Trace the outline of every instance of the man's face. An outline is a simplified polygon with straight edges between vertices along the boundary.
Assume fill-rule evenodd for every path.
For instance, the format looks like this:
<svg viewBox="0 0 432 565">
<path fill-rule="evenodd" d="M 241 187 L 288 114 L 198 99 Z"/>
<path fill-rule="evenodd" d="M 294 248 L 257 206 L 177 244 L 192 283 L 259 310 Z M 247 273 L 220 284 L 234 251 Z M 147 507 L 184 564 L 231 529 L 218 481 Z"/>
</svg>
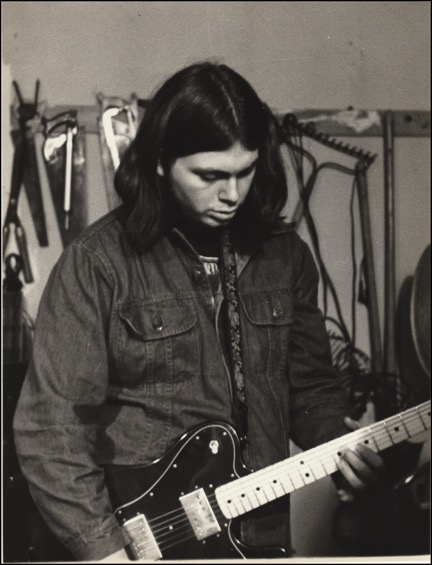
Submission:
<svg viewBox="0 0 432 565">
<path fill-rule="evenodd" d="M 230 222 L 245 199 L 250 189 L 254 176 L 258 154 L 258 150 L 252 151 L 246 150 L 240 143 L 236 143 L 227 151 L 203 152 L 179 158 L 174 162 L 168 174 L 168 178 L 174 198 L 184 216 L 195 222 L 211 227 L 222 227 Z M 159 164 L 157 173 L 163 177 L 166 173 Z"/>
</svg>

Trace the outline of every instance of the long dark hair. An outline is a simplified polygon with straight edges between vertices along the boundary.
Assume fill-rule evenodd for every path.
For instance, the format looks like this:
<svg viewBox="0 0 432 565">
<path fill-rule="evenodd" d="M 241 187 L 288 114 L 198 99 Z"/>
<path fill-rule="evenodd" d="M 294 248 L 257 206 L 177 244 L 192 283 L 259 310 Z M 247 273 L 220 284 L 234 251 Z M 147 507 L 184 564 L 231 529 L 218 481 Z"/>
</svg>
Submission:
<svg viewBox="0 0 432 565">
<path fill-rule="evenodd" d="M 287 199 L 287 187 L 284 165 L 279 151 L 280 133 L 278 122 L 266 104 L 262 102 L 250 84 L 240 75 L 228 66 L 206 61 L 189 66 L 172 75 L 157 91 L 147 105 L 136 136 L 126 151 L 116 172 L 114 184 L 126 211 L 126 229 L 129 242 L 138 251 L 149 249 L 166 231 L 168 223 L 168 207 L 169 197 L 165 180 L 156 173 L 159 161 L 166 171 L 177 158 L 200 152 L 228 150 L 238 141 L 249 151 L 258 150 L 258 160 L 253 183 L 245 201 L 237 213 L 234 222 L 237 231 L 247 238 L 259 238 L 269 234 L 280 218 L 280 213 Z"/>
</svg>

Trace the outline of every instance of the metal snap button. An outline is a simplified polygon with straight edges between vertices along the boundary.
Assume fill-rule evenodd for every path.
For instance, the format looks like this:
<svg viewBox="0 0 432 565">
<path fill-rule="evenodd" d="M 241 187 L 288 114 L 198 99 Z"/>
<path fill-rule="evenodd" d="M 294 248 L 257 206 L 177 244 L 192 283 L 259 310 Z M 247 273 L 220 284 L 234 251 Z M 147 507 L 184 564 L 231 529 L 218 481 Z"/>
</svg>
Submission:
<svg viewBox="0 0 432 565">
<path fill-rule="evenodd" d="M 152 318 L 152 325 L 154 329 L 155 330 L 159 332 L 162 331 L 163 327 L 163 317 L 158 314 L 154 314 Z"/>
<path fill-rule="evenodd" d="M 284 312 L 283 308 L 279 307 L 274 307 L 273 312 L 272 311 L 273 318 L 277 319 L 281 317 L 284 313 Z"/>
</svg>

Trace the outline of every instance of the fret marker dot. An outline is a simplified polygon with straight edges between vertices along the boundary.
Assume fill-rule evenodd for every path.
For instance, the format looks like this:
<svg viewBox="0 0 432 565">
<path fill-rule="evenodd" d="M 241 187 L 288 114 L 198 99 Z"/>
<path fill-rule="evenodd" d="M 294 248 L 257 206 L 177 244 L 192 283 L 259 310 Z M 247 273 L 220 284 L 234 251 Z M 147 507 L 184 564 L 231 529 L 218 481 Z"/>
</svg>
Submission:
<svg viewBox="0 0 432 565">
<path fill-rule="evenodd" d="M 277 482 L 276 478 L 275 480 L 274 478 L 273 483 L 276 484 Z"/>
<path fill-rule="evenodd" d="M 304 476 L 309 477 L 310 476 L 309 473 L 305 473 L 307 474 Z"/>
<path fill-rule="evenodd" d="M 242 495 L 241 493 L 241 497 L 244 498 L 245 496 L 244 492 Z"/>
<path fill-rule="evenodd" d="M 300 461 L 300 465 L 301 463 L 303 466 L 304 462 L 305 461 Z"/>
<path fill-rule="evenodd" d="M 260 489 L 260 487 L 256 487 L 256 490 L 259 491 Z"/>
<path fill-rule="evenodd" d="M 370 441 L 366 439 L 364 442 L 366 444 L 370 443 L 368 442 Z"/>
<path fill-rule="evenodd" d="M 341 452 L 337 452 L 337 455 L 340 456 L 343 454 Z"/>
<path fill-rule="evenodd" d="M 399 427 L 395 427 L 394 429 L 397 433 L 399 431 Z"/>
</svg>

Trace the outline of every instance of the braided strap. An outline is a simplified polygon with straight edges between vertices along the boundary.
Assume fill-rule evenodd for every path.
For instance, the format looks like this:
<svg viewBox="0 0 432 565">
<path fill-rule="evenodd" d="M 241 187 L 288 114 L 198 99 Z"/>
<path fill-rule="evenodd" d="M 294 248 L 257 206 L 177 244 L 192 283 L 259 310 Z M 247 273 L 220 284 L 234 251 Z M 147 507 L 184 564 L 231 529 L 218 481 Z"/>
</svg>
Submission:
<svg viewBox="0 0 432 565">
<path fill-rule="evenodd" d="M 227 229 L 222 236 L 222 282 L 225 301 L 225 307 L 228 336 L 229 349 L 231 358 L 232 377 L 234 388 L 235 403 L 237 412 L 238 423 L 241 439 L 245 440 L 247 433 L 247 411 L 244 381 L 242 350 L 238 290 L 235 254 L 229 231 Z"/>
</svg>

